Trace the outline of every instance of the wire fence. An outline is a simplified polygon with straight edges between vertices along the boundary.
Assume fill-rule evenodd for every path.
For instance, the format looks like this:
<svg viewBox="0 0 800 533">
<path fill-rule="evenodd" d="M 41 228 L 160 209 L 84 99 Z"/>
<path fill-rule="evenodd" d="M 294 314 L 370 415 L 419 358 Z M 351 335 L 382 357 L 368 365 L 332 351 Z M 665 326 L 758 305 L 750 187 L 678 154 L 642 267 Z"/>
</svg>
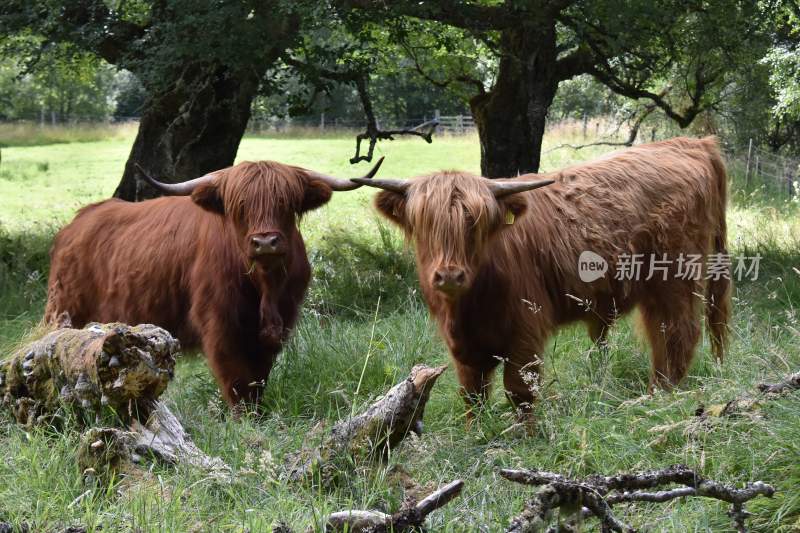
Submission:
<svg viewBox="0 0 800 533">
<path fill-rule="evenodd" d="M 744 176 L 744 185 L 747 190 L 762 186 L 790 197 L 800 196 L 800 156 L 786 156 L 776 154 L 754 144 L 751 138 L 747 147 L 740 150 L 732 150 L 728 152 L 728 165 L 735 171 Z"/>
<path fill-rule="evenodd" d="M 247 129 L 247 133 L 258 135 L 287 132 L 296 129 L 327 131 L 363 131 L 365 127 L 364 118 L 358 119 L 335 117 L 330 117 L 321 112 L 318 116 L 311 117 L 284 118 L 255 116 L 250 119 Z M 472 115 L 441 115 L 437 109 L 431 113 L 415 117 L 397 118 L 379 122 L 379 128 L 387 130 L 413 129 L 434 120 L 438 123 L 437 131 L 441 133 L 456 134 L 470 134 L 476 131 Z"/>
</svg>

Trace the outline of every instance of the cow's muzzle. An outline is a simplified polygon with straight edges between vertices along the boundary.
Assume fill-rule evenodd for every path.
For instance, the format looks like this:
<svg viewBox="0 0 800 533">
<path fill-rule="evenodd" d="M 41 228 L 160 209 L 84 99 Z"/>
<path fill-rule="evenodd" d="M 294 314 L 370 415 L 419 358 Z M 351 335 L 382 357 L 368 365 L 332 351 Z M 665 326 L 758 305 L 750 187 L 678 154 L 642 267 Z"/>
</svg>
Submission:
<svg viewBox="0 0 800 533">
<path fill-rule="evenodd" d="M 286 240 L 282 233 L 278 232 L 269 232 L 267 233 L 255 234 L 250 237 L 250 256 L 254 258 L 284 255 L 287 250 Z"/>
<path fill-rule="evenodd" d="M 447 266 L 435 270 L 432 280 L 432 284 L 435 289 L 450 296 L 455 296 L 466 290 L 467 281 L 467 277 L 464 269 L 453 266 Z"/>
</svg>

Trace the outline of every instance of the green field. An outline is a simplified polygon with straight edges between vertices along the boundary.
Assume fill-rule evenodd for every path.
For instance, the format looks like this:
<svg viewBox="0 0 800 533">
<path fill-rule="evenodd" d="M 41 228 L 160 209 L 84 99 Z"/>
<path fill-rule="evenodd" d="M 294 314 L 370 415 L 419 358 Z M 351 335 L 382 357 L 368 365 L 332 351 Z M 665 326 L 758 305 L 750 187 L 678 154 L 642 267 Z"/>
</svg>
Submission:
<svg viewBox="0 0 800 533">
<path fill-rule="evenodd" d="M 731 252 L 763 255 L 759 280 L 736 286 L 730 350 L 723 365 L 713 363 L 705 339 L 687 380 L 674 392 L 645 397 L 649 366 L 646 345 L 636 337 L 635 319 L 622 320 L 612 332 L 608 352 L 594 350 L 582 327 L 563 330 L 548 346 L 542 398 L 536 409 L 539 425 L 533 437 L 513 429 L 514 416 L 499 389 L 468 432 L 453 371 L 448 371 L 433 390 L 421 439 L 410 438 L 382 465 L 357 464 L 336 488 L 288 484 L 280 478 L 284 455 L 297 449 L 319 421 L 332 422 L 373 400 L 418 363 L 443 364 L 449 359 L 419 296 L 413 261 L 398 232 L 381 223 L 370 205 L 373 190 L 336 194 L 330 205 L 306 216 L 302 223 L 315 275 L 299 326 L 269 379 L 263 416 L 228 417 L 201 355 L 182 358 L 166 396 L 200 448 L 229 462 L 237 472 L 234 484 L 220 483 L 195 470 L 158 465 L 100 488 L 85 488 L 74 460 L 79 430 L 24 429 L 13 424 L 6 412 L 0 415 L 0 522 L 29 526 L 31 531 L 54 531 L 78 524 L 92 531 L 268 531 L 281 520 L 298 530 L 319 526 L 326 513 L 348 508 L 395 510 L 404 496 L 395 470 L 401 466 L 419 485 L 432 487 L 459 477 L 467 482 L 462 496 L 428 518 L 431 531 L 503 531 L 531 492 L 496 475 L 500 467 L 540 468 L 572 475 L 651 469 L 682 462 L 717 480 L 737 484 L 760 479 L 778 488 L 775 498 L 755 500 L 748 505 L 753 531 L 800 531 L 800 393 L 762 403 L 754 413 L 721 420 L 695 433 L 663 427 L 691 419 L 699 406 L 719 404 L 752 391 L 756 383 L 800 370 L 800 336 L 796 306 L 800 305 L 800 227 L 797 204 L 759 189 L 743 191 L 735 175 L 729 218 Z M 108 197 L 117 185 L 132 139 L 126 134 L 99 141 L 3 147 L 0 169 L 0 356 L 10 353 L 38 323 L 44 304 L 48 247 L 53 235 L 82 205 Z M 273 159 L 340 175 L 355 175 L 368 165 L 349 166 L 354 143 L 351 137 L 306 137 L 245 138 L 237 159 Z M 386 159 L 381 177 L 405 177 L 445 168 L 480 169 L 476 137 L 438 137 L 432 145 L 408 138 L 378 145 Z M 617 509 L 618 517 L 648 531 L 730 531 L 726 505 L 710 500 L 695 499 Z M 552 169 L 608 151 L 606 146 L 575 152 L 567 148 L 545 153 L 543 168 Z M 549 132 L 544 149 L 575 140 L 573 131 L 565 128 Z"/>
</svg>

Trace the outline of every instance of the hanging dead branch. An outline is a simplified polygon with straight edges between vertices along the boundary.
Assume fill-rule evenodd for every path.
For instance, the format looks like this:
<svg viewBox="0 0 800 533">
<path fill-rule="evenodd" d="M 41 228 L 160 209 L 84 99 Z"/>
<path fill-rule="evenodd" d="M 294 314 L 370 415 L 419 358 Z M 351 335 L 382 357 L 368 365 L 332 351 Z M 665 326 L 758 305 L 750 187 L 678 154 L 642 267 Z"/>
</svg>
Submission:
<svg viewBox="0 0 800 533">
<path fill-rule="evenodd" d="M 633 532 L 634 528 L 615 517 L 612 511 L 613 506 L 622 503 L 648 502 L 660 503 L 683 497 L 706 497 L 732 504 L 729 513 L 738 532 L 745 532 L 745 519 L 750 516 L 744 509 L 745 503 L 759 496 L 772 497 L 775 491 L 773 487 L 760 481 L 749 483 L 743 488 L 739 489 L 704 478 L 685 465 L 675 465 L 665 469 L 635 473 L 625 473 L 612 476 L 593 475 L 581 480 L 572 479 L 554 473 L 532 470 L 501 469 L 500 475 L 512 481 L 542 488 L 526 503 L 524 511 L 514 519 L 508 529 L 509 532 L 537 532 L 549 530 L 556 508 L 568 514 L 567 521 L 575 522 L 590 517 L 600 519 L 602 531 Z M 671 485 L 683 486 L 667 488 Z"/>
<path fill-rule="evenodd" d="M 381 130 L 378 125 L 368 88 L 368 77 L 364 73 L 354 80 L 365 115 L 366 121 L 366 132 L 356 135 L 356 149 L 354 157 L 349 160 L 352 165 L 362 161 L 371 162 L 377 140 L 394 140 L 394 136 L 401 135 L 408 135 L 422 137 L 428 144 L 432 143 L 432 136 L 438 124 L 437 120 L 431 120 L 412 128 L 408 128 L 389 130 Z M 361 143 L 369 139 L 369 146 L 366 155 L 361 155 Z"/>
<path fill-rule="evenodd" d="M 371 162 L 376 144 L 380 140 L 394 140 L 395 136 L 404 135 L 420 137 L 430 144 L 438 123 L 436 119 L 427 121 L 414 127 L 385 130 L 380 128 L 375 114 L 371 95 L 368 88 L 370 72 L 363 66 L 354 67 L 346 70 L 329 69 L 302 61 L 296 58 L 288 57 L 283 60 L 302 73 L 320 90 L 326 90 L 327 81 L 346 84 L 352 84 L 356 89 L 364 112 L 366 125 L 365 131 L 356 136 L 356 147 L 355 154 L 350 160 L 351 165 L 364 161 Z M 369 140 L 369 144 L 366 155 L 362 155 L 361 150 L 362 142 Z"/>
<path fill-rule="evenodd" d="M 418 365 L 413 368 L 408 378 L 396 385 L 359 415 L 338 422 L 318 447 L 303 450 L 288 457 L 288 478 L 295 481 L 311 478 L 318 472 L 322 479 L 329 481 L 354 458 L 375 458 L 382 457 L 401 442 L 411 430 L 419 435 L 422 430 L 422 419 L 431 389 L 446 367 L 431 368 L 424 365 Z"/>
<path fill-rule="evenodd" d="M 207 456 L 195 446 L 174 414 L 159 399 L 172 377 L 180 343 L 166 331 L 153 325 L 128 326 L 120 323 L 103 324 L 93 323 L 82 329 L 58 328 L 24 347 L 0 364 L 0 404 L 8 408 L 19 423 L 28 426 L 45 423 L 60 424 L 68 419 L 88 427 L 103 423 L 112 427 L 93 427 L 84 434 L 78 456 L 79 463 L 88 471 L 87 475 L 101 475 L 100 471 L 115 471 L 125 464 L 138 461 L 143 456 L 151 456 L 170 463 L 184 463 L 224 474 L 229 469 L 221 460 Z"/>
</svg>

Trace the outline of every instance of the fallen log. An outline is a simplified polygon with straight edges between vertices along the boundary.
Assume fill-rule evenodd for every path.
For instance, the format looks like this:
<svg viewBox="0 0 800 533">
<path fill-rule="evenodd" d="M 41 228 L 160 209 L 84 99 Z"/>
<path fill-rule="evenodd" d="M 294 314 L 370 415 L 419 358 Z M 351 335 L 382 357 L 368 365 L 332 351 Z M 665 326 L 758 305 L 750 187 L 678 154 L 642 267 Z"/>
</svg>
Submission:
<svg viewBox="0 0 800 533">
<path fill-rule="evenodd" d="M 419 435 L 422 430 L 422 419 L 431 389 L 438 378 L 446 370 L 445 366 L 435 368 L 419 365 L 412 369 L 409 377 L 396 385 L 359 415 L 341 421 L 335 424 L 319 446 L 292 454 L 287 459 L 288 478 L 293 481 L 307 480 L 318 474 L 325 482 L 333 481 L 341 469 L 352 463 L 353 458 L 374 458 L 383 457 L 403 440 L 411 430 Z"/>
<path fill-rule="evenodd" d="M 123 465 L 146 454 L 171 463 L 185 463 L 225 474 L 228 469 L 221 460 L 209 457 L 195 446 L 178 420 L 158 398 L 165 390 L 174 373 L 175 358 L 179 351 L 179 342 L 166 331 L 153 325 L 128 326 L 120 323 L 102 324 L 92 323 L 81 329 L 59 328 L 26 345 L 0 364 L 0 404 L 10 410 L 18 423 L 28 426 L 45 423 L 62 422 L 71 414 L 77 423 L 88 426 L 104 423 L 112 427 L 90 429 L 84 434 L 79 452 L 79 463 L 95 473 L 118 470 Z"/>
<path fill-rule="evenodd" d="M 622 503 L 645 502 L 662 503 L 677 498 L 698 496 L 715 499 L 731 504 L 729 515 L 733 520 L 736 531 L 745 532 L 745 519 L 750 515 L 744 509 L 744 503 L 759 496 L 773 497 L 775 491 L 773 487 L 760 481 L 749 483 L 744 488 L 739 489 L 704 478 L 685 465 L 675 465 L 665 469 L 635 473 L 625 473 L 612 476 L 590 476 L 581 480 L 572 479 L 554 473 L 541 471 L 504 469 L 500 471 L 500 475 L 512 481 L 532 486 L 542 487 L 532 499 L 527 502 L 522 513 L 513 520 L 507 531 L 520 533 L 548 531 L 553 518 L 553 510 L 564 508 L 570 513 L 580 510 L 580 519 L 595 517 L 601 521 L 601 530 L 631 533 L 635 529 L 616 518 L 611 510 L 614 505 Z M 670 485 L 683 485 L 665 490 L 650 491 L 647 489 L 660 489 Z"/>
</svg>

